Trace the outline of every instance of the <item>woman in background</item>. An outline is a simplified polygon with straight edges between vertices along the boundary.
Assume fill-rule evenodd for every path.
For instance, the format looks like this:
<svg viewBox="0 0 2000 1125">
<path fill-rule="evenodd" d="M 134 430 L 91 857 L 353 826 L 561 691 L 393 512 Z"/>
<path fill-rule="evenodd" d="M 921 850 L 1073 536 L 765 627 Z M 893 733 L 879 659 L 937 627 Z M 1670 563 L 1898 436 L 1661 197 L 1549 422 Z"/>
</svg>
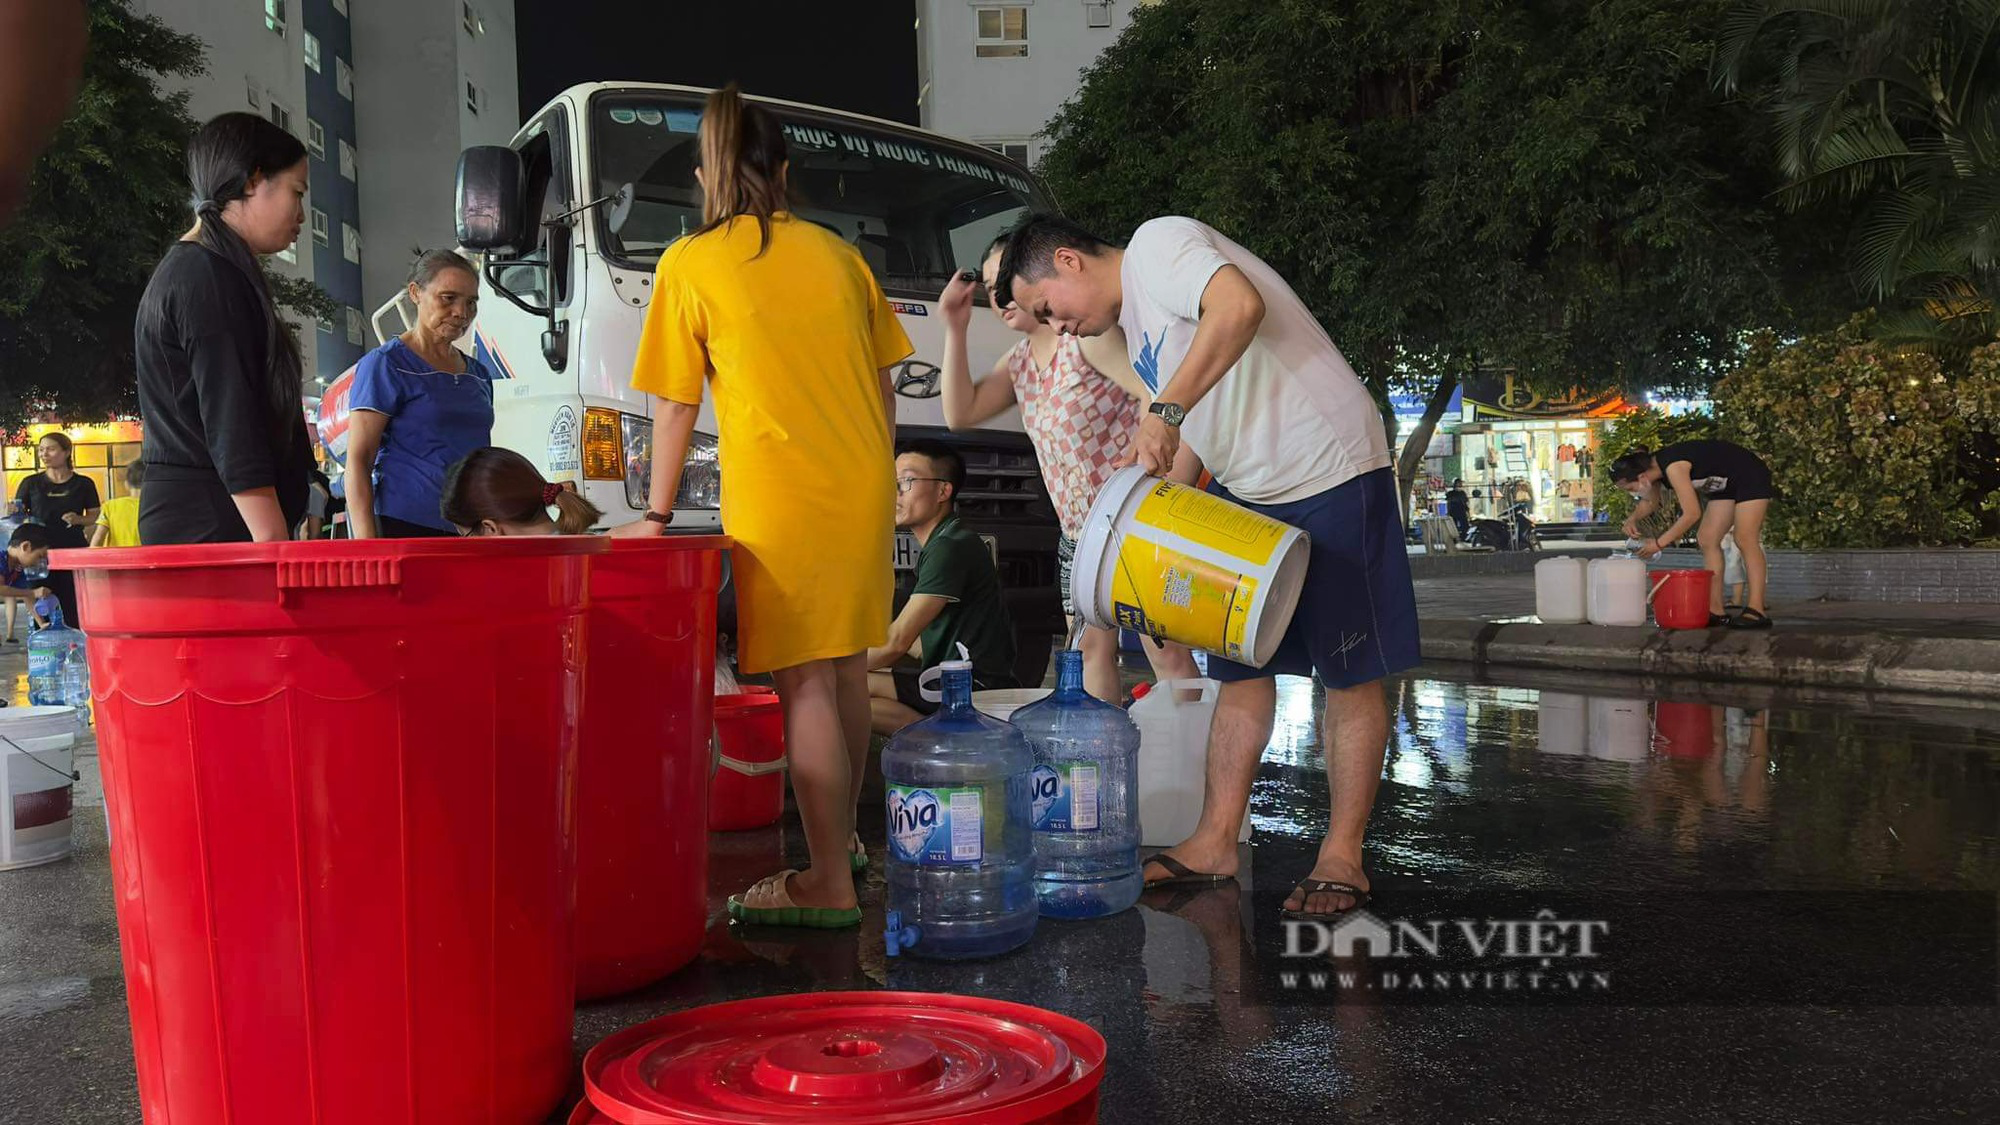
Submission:
<svg viewBox="0 0 2000 1125">
<path fill-rule="evenodd" d="M 510 450 L 488 447 L 475 450 L 449 467 L 444 479 L 440 516 L 457 529 L 458 534 L 478 536 L 575 535 L 586 533 L 603 515 L 599 510 L 571 489 L 547 481 L 527 458 Z"/>
<path fill-rule="evenodd" d="M 28 516 L 48 529 L 51 549 L 74 549 L 88 546 L 87 529 L 96 523 L 101 509 L 100 494 L 93 479 L 75 472 L 73 443 L 65 433 L 51 432 L 42 436 L 36 445 L 43 470 L 24 478 L 18 487 L 16 498 L 24 507 Z M 61 604 L 64 622 L 74 628 L 81 628 L 77 612 L 74 573 L 67 570 L 51 570 L 44 582 Z"/>
<path fill-rule="evenodd" d="M 1768 630 L 1772 623 L 1765 606 L 1769 570 L 1759 535 L 1774 491 L 1771 470 L 1750 449 L 1722 440 L 1696 440 L 1673 444 L 1654 452 L 1641 448 L 1630 450 L 1611 465 L 1612 480 L 1639 500 L 1623 527 L 1628 537 L 1637 538 L 1639 523 L 1662 505 L 1666 488 L 1671 486 L 1678 501 L 1680 516 L 1662 533 L 1638 548 L 1639 557 L 1650 559 L 1695 527 L 1706 570 L 1711 571 L 1709 626 Z M 1731 531 L 1742 560 L 1747 589 L 1743 611 L 1732 617 L 1725 614 L 1722 577 L 1725 567 L 1722 541 Z"/>
</svg>

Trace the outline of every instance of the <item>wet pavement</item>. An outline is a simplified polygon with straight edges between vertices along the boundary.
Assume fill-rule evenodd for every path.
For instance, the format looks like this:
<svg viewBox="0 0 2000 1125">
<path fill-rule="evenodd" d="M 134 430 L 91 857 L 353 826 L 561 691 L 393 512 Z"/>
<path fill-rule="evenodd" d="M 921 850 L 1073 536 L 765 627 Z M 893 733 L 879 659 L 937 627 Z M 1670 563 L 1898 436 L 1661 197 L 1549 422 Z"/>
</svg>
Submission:
<svg viewBox="0 0 2000 1125">
<path fill-rule="evenodd" d="M 1278 727 L 1252 800 L 1253 834 L 1240 884 L 1198 894 L 1150 894 L 1136 910 L 1094 923 L 1044 923 L 1030 947 L 992 962 L 944 966 L 883 957 L 880 818 L 863 819 L 871 853 L 862 929 L 843 933 L 735 929 L 717 920 L 698 963 L 642 992 L 579 1010 L 578 1053 L 611 1032 L 668 1011 L 733 998 L 792 992 L 885 988 L 970 993 L 1050 1006 L 1098 1026 L 1111 1045 L 1100 1118 L 1107 1122 L 1327 1121 L 1839 1121 L 2000 1119 L 2000 1022 L 1992 941 L 2000 879 L 2000 715 L 1988 708 L 1758 688 L 1536 673 L 1467 683 L 1464 670 L 1436 669 L 1389 685 L 1395 732 L 1366 857 L 1378 897 L 1372 909 L 1399 944 L 1337 958 L 1288 959 L 1278 903 L 1311 864 L 1325 803 L 1315 695 L 1305 681 L 1284 681 Z M 88 808 L 78 816 L 75 859 L 0 876 L 0 1123 L 137 1123 L 101 815 Z M 1544 909 L 1571 926 L 1564 954 L 1545 942 L 1507 971 L 1543 969 L 1549 990 L 1505 989 L 1485 966 L 1446 950 L 1441 982 L 1407 939 L 1437 921 L 1448 946 L 1460 920 L 1533 919 Z M 791 828 L 714 835 L 710 907 L 801 852 L 794 821 Z M 1335 970 L 1332 991 L 1286 986 L 1292 963 Z M 1594 934 L 1595 959 L 1575 961 L 1577 925 Z"/>
</svg>

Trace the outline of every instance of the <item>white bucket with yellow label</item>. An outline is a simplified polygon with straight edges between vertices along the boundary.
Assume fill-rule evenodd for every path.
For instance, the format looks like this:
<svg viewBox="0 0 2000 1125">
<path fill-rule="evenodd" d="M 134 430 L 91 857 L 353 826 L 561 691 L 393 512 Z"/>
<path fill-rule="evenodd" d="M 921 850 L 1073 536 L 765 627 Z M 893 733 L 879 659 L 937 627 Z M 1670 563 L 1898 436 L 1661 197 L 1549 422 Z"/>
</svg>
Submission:
<svg viewBox="0 0 2000 1125">
<path fill-rule="evenodd" d="M 1094 502 L 1074 560 L 1071 595 L 1078 615 L 1085 623 L 1107 628 L 1126 628 L 1162 640 L 1170 640 L 1256 668 L 1269 662 L 1292 619 L 1308 564 L 1309 541 L 1305 532 L 1200 490 L 1149 476 L 1136 466 L 1114 473 Z"/>
</svg>

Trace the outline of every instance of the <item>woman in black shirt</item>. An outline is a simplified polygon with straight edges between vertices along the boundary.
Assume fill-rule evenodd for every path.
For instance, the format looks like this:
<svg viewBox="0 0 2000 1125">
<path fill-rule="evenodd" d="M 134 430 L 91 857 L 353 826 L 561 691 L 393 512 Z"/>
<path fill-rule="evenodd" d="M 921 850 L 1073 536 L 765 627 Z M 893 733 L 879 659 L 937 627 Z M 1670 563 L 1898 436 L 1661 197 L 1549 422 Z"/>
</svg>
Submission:
<svg viewBox="0 0 2000 1125">
<path fill-rule="evenodd" d="M 1710 625 L 1764 630 L 1772 625 L 1764 604 L 1769 573 L 1759 534 L 1774 490 L 1770 468 L 1750 449 L 1722 440 L 1696 440 L 1672 444 L 1654 452 L 1641 448 L 1629 451 L 1612 463 L 1612 481 L 1640 500 L 1625 524 L 1626 535 L 1636 537 L 1638 522 L 1659 508 L 1665 486 L 1671 486 L 1679 502 L 1680 516 L 1666 531 L 1638 549 L 1641 558 L 1651 558 L 1699 523 L 1698 539 L 1706 568 L 1716 576 L 1710 585 Z M 1733 617 L 1725 616 L 1721 578 L 1724 567 L 1722 541 L 1731 532 L 1743 559 L 1747 589 L 1744 611 Z"/>
<path fill-rule="evenodd" d="M 74 472 L 72 439 L 61 432 L 49 432 L 38 441 L 38 452 L 44 470 L 21 480 L 16 497 L 31 518 L 48 529 L 52 549 L 87 547 L 87 531 L 96 521 L 102 503 L 94 480 Z M 67 570 L 51 570 L 46 584 L 60 603 L 65 624 L 80 628 L 73 573 Z"/>
<path fill-rule="evenodd" d="M 305 515 L 312 458 L 301 406 L 301 362 L 296 343 L 277 315 L 258 258 L 293 245 L 302 224 L 307 167 L 305 147 L 289 133 L 254 114 L 228 113 L 209 121 L 190 142 L 188 154 L 196 223 L 162 258 L 140 302 L 135 328 L 135 356 L 147 482 L 141 498 L 140 535 L 143 545 L 286 539 Z"/>
</svg>

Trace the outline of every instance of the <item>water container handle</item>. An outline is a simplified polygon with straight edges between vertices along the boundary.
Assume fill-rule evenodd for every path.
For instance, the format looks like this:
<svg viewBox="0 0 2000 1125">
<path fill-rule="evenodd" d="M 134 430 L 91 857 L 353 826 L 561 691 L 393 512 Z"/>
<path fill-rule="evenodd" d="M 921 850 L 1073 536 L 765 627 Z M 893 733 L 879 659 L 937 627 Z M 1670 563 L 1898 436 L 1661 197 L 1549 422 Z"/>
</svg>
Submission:
<svg viewBox="0 0 2000 1125">
<path fill-rule="evenodd" d="M 393 557 L 313 560 L 282 560 L 277 564 L 276 581 L 280 603 L 284 602 L 288 593 L 293 590 L 392 587 L 401 587 L 401 559 Z"/>
<path fill-rule="evenodd" d="M 1665 583 L 1671 576 L 1673 572 L 1664 572 L 1653 584 L 1647 595 L 1647 601 L 1651 602 Z"/>
<path fill-rule="evenodd" d="M 1198 678 L 1161 682 L 1152 689 L 1156 692 L 1162 691 L 1175 692 L 1185 690 L 1199 690 L 1201 694 L 1199 699 L 1191 702 L 1202 704 L 1214 702 L 1219 696 L 1220 682 L 1211 679 Z M 1182 702 L 1176 699 L 1177 704 Z"/>
<path fill-rule="evenodd" d="M 747 777 L 758 777 L 788 769 L 788 755 L 782 755 L 774 761 L 764 762 L 750 762 L 717 752 L 717 760 L 720 766 Z"/>
<path fill-rule="evenodd" d="M 943 693 L 941 688 L 942 664 L 924 670 L 919 674 L 918 684 L 921 697 L 924 701 L 934 703 L 943 703 Z M 956 647 L 961 660 L 970 661 L 969 651 L 963 643 L 958 643 Z"/>
</svg>

